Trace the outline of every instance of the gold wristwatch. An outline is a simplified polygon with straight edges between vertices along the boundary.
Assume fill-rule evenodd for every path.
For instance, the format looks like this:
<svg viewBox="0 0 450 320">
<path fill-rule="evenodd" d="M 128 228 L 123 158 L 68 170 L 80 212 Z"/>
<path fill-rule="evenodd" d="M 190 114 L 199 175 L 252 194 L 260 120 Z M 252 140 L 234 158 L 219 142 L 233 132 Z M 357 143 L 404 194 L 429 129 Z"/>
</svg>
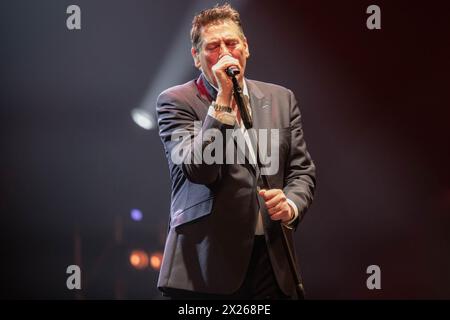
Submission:
<svg viewBox="0 0 450 320">
<path fill-rule="evenodd" d="M 215 103 L 212 104 L 214 105 L 212 105 L 215 111 L 221 112 L 225 112 L 232 113 L 232 108 L 228 106 L 219 105 Z"/>
</svg>

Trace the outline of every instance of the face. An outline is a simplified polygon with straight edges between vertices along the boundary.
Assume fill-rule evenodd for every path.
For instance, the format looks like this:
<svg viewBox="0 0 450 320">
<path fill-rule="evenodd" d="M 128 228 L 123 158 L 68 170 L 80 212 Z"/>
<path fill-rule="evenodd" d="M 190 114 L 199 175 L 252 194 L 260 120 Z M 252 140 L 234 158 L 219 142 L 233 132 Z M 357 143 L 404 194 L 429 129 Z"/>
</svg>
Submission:
<svg viewBox="0 0 450 320">
<path fill-rule="evenodd" d="M 192 48 L 191 51 L 196 67 L 203 71 L 209 82 L 213 84 L 217 87 L 216 79 L 211 69 L 223 56 L 230 55 L 239 61 L 241 72 L 238 78 L 242 79 L 245 71 L 246 61 L 249 56 L 248 44 L 246 38 L 239 32 L 239 28 L 235 23 L 230 20 L 225 20 L 225 21 L 205 26 L 201 30 L 201 41 L 199 45 L 199 50 Z"/>
</svg>

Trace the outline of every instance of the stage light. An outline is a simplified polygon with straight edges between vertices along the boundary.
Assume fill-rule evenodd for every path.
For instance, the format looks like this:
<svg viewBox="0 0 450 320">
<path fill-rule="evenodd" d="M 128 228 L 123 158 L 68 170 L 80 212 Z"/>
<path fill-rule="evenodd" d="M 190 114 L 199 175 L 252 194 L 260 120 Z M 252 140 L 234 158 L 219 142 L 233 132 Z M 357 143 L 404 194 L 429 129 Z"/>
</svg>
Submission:
<svg viewBox="0 0 450 320">
<path fill-rule="evenodd" d="M 143 217 L 142 211 L 138 209 L 132 209 L 130 213 L 130 215 L 132 219 L 132 220 L 137 221 L 141 221 Z"/>
<path fill-rule="evenodd" d="M 141 127 L 147 130 L 155 129 L 156 125 L 155 120 L 153 115 L 149 112 L 143 109 L 136 108 L 132 110 L 131 111 L 131 115 L 135 123 Z"/>
<path fill-rule="evenodd" d="M 150 258 L 150 264 L 151 268 L 152 268 L 157 271 L 159 270 L 162 262 L 162 258 L 163 256 L 161 252 L 156 252 L 152 254 Z"/>
<path fill-rule="evenodd" d="M 148 256 L 144 251 L 140 250 L 133 250 L 130 255 L 129 260 L 131 265 L 135 268 L 140 270 L 146 268 L 149 262 L 149 260 Z"/>
</svg>

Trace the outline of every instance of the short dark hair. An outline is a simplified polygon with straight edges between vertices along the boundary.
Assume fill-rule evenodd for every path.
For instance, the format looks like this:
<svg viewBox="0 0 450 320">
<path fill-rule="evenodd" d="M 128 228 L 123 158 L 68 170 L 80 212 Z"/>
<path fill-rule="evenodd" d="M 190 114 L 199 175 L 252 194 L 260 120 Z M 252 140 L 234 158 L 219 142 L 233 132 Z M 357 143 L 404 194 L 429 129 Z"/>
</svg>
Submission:
<svg viewBox="0 0 450 320">
<path fill-rule="evenodd" d="M 192 22 L 191 35 L 191 40 L 192 46 L 198 50 L 200 49 L 201 37 L 201 29 L 207 25 L 219 22 L 226 20 L 230 20 L 234 22 L 238 27 L 242 37 L 244 37 L 244 34 L 241 22 L 239 13 L 227 3 L 223 5 L 217 5 L 212 8 L 203 10 L 198 14 L 194 18 Z"/>
</svg>

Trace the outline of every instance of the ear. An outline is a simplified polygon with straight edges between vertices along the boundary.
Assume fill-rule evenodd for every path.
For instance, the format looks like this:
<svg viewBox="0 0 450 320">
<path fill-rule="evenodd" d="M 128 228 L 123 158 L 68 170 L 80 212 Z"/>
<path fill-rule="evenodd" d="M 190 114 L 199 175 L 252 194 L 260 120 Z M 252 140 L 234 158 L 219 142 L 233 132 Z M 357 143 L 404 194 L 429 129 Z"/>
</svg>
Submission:
<svg viewBox="0 0 450 320">
<path fill-rule="evenodd" d="M 192 47 L 191 50 L 191 54 L 193 58 L 195 67 L 199 69 L 201 68 L 201 62 L 200 64 L 199 54 L 196 49 L 197 48 Z"/>
<path fill-rule="evenodd" d="M 246 37 L 244 37 L 244 53 L 246 58 L 249 58 L 250 56 L 249 48 L 248 43 Z"/>
</svg>

